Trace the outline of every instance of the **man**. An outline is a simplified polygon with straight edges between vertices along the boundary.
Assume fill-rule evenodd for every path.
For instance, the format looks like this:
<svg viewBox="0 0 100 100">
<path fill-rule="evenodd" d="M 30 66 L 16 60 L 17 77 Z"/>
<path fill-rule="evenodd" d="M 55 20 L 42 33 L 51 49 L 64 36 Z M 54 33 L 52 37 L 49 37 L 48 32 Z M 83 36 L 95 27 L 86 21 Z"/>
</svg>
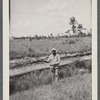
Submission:
<svg viewBox="0 0 100 100">
<path fill-rule="evenodd" d="M 57 52 L 55 48 L 52 49 L 52 53 L 49 57 L 47 61 L 46 59 L 45 61 L 50 63 L 50 67 L 52 70 L 53 76 L 55 80 L 56 81 L 57 81 L 59 77 L 58 72 L 60 61 L 60 57 L 58 53 L 57 55 Z"/>
</svg>

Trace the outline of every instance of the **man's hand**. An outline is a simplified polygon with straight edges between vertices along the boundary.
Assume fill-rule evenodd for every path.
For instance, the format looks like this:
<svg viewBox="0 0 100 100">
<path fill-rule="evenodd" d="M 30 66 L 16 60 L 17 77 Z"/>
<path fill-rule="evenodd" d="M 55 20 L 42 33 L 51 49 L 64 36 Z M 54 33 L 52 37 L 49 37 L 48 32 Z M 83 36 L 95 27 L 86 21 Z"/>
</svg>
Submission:
<svg viewBox="0 0 100 100">
<path fill-rule="evenodd" d="M 51 63 L 50 66 L 54 66 L 58 64 L 59 63 Z"/>
<path fill-rule="evenodd" d="M 42 58 L 42 62 L 43 61 L 48 63 L 49 62 L 47 56 L 46 58 Z"/>
<path fill-rule="evenodd" d="M 50 63 L 50 66 L 54 66 L 54 63 Z"/>
</svg>

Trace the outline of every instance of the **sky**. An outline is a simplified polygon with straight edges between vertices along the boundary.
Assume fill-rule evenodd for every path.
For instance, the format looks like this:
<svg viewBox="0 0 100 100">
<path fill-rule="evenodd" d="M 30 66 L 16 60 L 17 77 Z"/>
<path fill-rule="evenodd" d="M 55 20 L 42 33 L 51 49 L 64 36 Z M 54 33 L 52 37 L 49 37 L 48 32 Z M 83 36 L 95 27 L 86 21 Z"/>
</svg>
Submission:
<svg viewBox="0 0 100 100">
<path fill-rule="evenodd" d="M 10 34 L 13 36 L 19 37 L 24 36 L 34 36 L 35 34 L 40 35 L 44 35 L 48 36 L 51 33 L 53 33 L 53 35 L 57 35 L 59 33 L 64 33 L 68 30 L 72 28 L 71 27 L 69 24 L 70 18 L 74 16 L 76 18 L 77 22 L 83 25 L 83 27 L 88 29 L 89 31 L 91 27 L 91 0 L 11 0 L 10 9 L 11 7 L 10 14 L 11 18 L 10 19 Z"/>
</svg>

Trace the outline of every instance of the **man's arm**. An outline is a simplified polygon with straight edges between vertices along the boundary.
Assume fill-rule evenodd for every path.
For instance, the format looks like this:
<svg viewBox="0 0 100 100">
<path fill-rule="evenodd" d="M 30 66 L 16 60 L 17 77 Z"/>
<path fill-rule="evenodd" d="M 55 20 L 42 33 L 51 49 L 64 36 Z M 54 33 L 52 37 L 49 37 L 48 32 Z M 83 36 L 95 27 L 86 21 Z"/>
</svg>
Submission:
<svg viewBox="0 0 100 100">
<path fill-rule="evenodd" d="M 50 55 L 49 58 L 44 58 L 43 61 L 47 63 L 51 62 L 50 61 Z"/>
</svg>

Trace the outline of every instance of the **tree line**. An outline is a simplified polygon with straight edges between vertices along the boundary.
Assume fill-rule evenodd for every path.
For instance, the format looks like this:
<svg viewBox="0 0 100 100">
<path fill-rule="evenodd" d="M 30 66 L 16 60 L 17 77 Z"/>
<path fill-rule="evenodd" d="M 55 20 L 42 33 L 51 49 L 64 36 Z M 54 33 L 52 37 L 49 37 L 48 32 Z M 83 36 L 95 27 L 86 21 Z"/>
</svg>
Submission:
<svg viewBox="0 0 100 100">
<path fill-rule="evenodd" d="M 51 34 L 47 36 L 42 35 L 40 36 L 36 34 L 35 36 L 30 36 L 24 37 L 26 36 L 18 37 L 13 37 L 13 39 L 29 39 L 31 41 L 33 39 L 38 39 L 36 40 L 45 39 L 58 38 L 63 38 L 76 37 L 81 37 L 92 36 L 92 29 L 89 29 L 91 30 L 87 33 L 82 31 L 84 30 L 88 30 L 82 26 L 84 25 L 78 23 L 75 17 L 71 17 L 70 20 L 69 24 L 71 27 L 71 29 L 67 30 L 64 35 L 64 33 L 58 33 L 55 37 L 53 33 L 49 33 Z M 73 34 L 70 34 L 71 31 Z"/>
</svg>

